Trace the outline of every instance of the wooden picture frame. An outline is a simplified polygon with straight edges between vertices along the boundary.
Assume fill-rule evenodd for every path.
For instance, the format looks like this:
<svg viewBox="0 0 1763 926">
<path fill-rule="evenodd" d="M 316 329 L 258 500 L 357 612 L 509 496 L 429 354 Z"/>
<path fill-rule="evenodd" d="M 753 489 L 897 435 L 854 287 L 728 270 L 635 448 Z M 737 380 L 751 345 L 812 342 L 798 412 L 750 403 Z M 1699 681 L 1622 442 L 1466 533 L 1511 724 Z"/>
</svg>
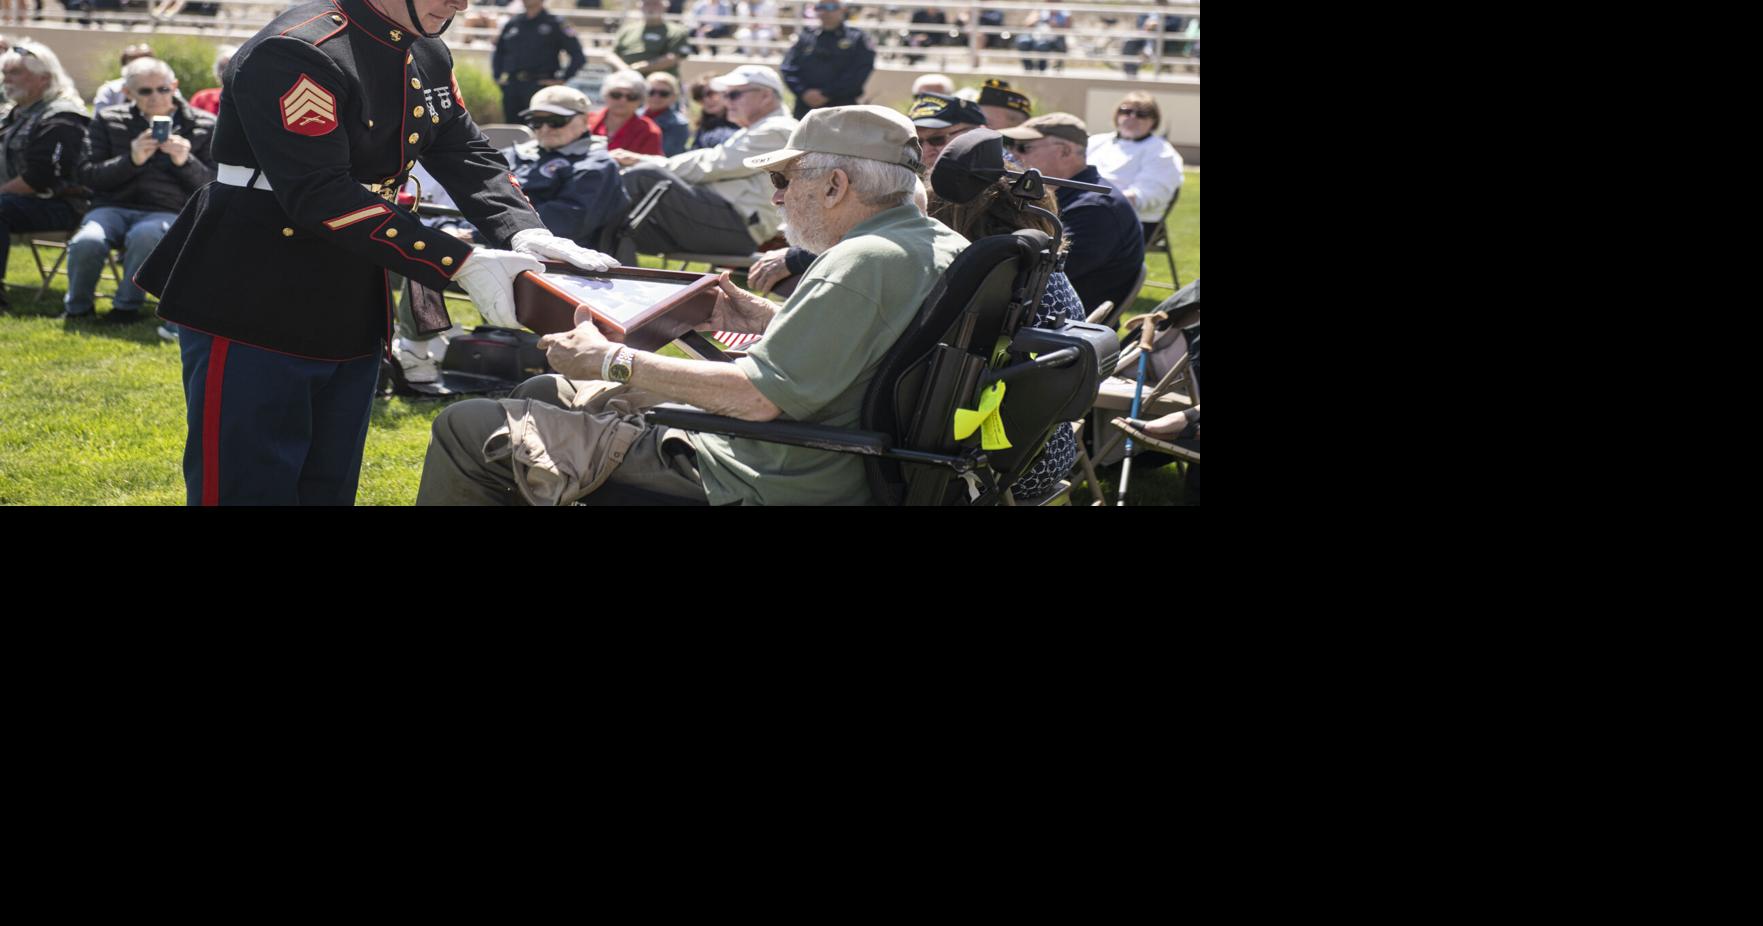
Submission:
<svg viewBox="0 0 1763 926">
<path fill-rule="evenodd" d="M 545 273 L 522 272 L 514 283 L 517 321 L 541 334 L 572 330 L 583 312 L 591 316 L 606 338 L 643 350 L 654 350 L 691 332 L 708 320 L 716 304 L 717 275 L 634 267 L 618 267 L 602 273 L 588 272 L 564 263 L 546 262 Z"/>
</svg>

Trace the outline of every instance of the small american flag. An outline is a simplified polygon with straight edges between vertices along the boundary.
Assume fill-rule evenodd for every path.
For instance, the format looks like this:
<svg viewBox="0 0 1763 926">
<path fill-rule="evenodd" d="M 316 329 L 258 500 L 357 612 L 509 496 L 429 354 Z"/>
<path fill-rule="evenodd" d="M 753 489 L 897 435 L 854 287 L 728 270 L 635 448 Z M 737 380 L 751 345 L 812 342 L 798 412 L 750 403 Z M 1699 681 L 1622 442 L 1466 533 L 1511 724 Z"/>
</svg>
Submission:
<svg viewBox="0 0 1763 926">
<path fill-rule="evenodd" d="M 763 334 L 716 331 L 712 333 L 712 337 L 730 350 L 741 350 L 756 342 L 761 338 Z"/>
</svg>

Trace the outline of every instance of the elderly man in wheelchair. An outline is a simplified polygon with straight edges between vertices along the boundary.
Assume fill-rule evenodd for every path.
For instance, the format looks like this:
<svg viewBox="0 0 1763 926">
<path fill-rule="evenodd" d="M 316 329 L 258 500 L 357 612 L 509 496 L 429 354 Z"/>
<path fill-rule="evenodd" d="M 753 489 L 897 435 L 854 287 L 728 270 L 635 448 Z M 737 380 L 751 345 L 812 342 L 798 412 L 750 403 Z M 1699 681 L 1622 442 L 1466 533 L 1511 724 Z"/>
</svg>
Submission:
<svg viewBox="0 0 1763 926">
<path fill-rule="evenodd" d="M 954 504 L 1008 501 L 1007 481 L 1026 467 L 1058 422 L 1077 417 L 1095 398 L 1101 368 L 1111 370 L 1117 339 L 1107 329 L 1068 322 L 1053 330 L 1020 327 L 1032 310 L 1058 247 L 1039 231 L 983 239 L 974 245 L 924 214 L 911 202 L 921 162 L 913 125 L 904 116 L 877 106 L 816 109 L 797 127 L 785 149 L 747 161 L 770 172 L 792 242 L 821 254 L 781 308 L 720 279 L 715 312 L 702 329 L 765 334 L 733 364 L 671 358 L 610 342 L 590 323 L 540 340 L 557 375 L 532 378 L 503 400 L 474 399 L 451 406 L 435 421 L 417 504 Z"/>
</svg>

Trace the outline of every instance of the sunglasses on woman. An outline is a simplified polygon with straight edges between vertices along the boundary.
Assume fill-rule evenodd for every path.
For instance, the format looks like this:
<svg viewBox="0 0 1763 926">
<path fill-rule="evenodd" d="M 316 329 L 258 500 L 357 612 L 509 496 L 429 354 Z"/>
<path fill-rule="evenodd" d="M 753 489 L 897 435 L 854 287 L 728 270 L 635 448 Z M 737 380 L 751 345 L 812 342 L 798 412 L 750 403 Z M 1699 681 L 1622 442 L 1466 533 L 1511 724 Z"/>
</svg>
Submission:
<svg viewBox="0 0 1763 926">
<path fill-rule="evenodd" d="M 1154 114 L 1151 110 L 1145 110 L 1128 107 L 1121 107 L 1116 114 L 1120 116 L 1131 116 L 1143 119 L 1153 118 Z"/>
<path fill-rule="evenodd" d="M 568 124 L 572 117 L 552 116 L 536 116 L 525 119 L 525 124 L 531 129 L 546 128 L 561 128 Z"/>
<path fill-rule="evenodd" d="M 673 92 L 664 88 L 649 89 L 648 95 L 652 97 L 670 97 L 675 96 Z"/>
<path fill-rule="evenodd" d="M 173 92 L 171 87 L 167 86 L 161 86 L 156 88 L 150 87 L 137 88 L 134 92 L 139 96 L 146 97 L 154 95 L 155 93 L 169 95 Z"/>
<path fill-rule="evenodd" d="M 611 91 L 604 94 L 607 99 L 634 102 L 641 100 L 642 98 L 634 93 L 625 93 L 621 91 Z"/>
</svg>

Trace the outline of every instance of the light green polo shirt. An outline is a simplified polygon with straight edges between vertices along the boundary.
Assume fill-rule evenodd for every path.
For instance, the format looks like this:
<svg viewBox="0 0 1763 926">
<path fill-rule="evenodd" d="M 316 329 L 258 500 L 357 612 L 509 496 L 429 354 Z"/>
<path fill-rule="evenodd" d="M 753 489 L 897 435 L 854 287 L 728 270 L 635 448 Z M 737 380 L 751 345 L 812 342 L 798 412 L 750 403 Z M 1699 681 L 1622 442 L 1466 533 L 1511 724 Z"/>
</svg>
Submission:
<svg viewBox="0 0 1763 926">
<path fill-rule="evenodd" d="M 846 428 L 859 427 L 861 400 L 883 357 L 909 325 L 938 279 L 968 242 L 963 237 L 909 205 L 882 212 L 861 223 L 811 264 L 793 294 L 774 317 L 762 340 L 735 363 L 757 389 L 783 412 L 783 419 Z M 695 432 L 691 437 L 710 502 L 779 505 L 865 504 L 873 502 L 860 456 Z"/>
</svg>

